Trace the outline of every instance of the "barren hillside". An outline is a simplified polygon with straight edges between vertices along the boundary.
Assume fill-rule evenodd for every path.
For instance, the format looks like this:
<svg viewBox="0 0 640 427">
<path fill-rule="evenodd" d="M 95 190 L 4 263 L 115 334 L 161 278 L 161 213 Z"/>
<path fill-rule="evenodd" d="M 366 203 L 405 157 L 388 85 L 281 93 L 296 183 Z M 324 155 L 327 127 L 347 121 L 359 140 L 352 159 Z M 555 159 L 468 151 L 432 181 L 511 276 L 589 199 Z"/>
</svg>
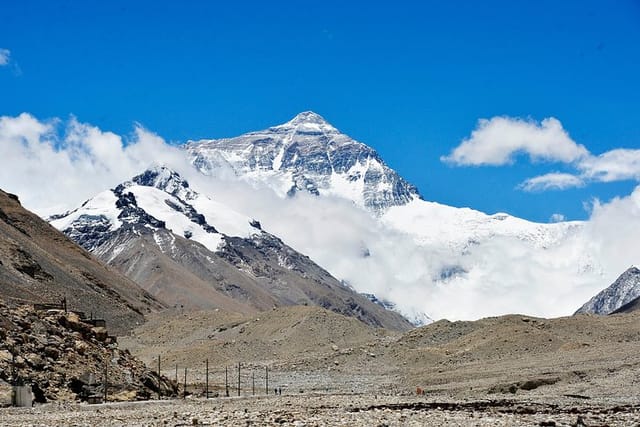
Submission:
<svg viewBox="0 0 640 427">
<path fill-rule="evenodd" d="M 144 314 L 163 308 L 162 304 L 136 284 L 115 270 L 102 264 L 91 255 L 39 217 L 23 208 L 16 197 L 0 190 L 0 298 L 21 303 L 60 303 L 65 297 L 69 309 L 79 310 L 106 319 L 111 331 L 121 333 L 142 322 Z"/>
</svg>

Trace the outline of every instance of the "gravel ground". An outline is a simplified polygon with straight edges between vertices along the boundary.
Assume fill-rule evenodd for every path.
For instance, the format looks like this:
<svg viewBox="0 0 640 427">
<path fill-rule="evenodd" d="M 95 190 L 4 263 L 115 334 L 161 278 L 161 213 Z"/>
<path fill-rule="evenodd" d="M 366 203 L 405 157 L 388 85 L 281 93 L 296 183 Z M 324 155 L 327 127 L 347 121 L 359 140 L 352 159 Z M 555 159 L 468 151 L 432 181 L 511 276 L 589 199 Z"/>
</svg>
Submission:
<svg viewBox="0 0 640 427">
<path fill-rule="evenodd" d="M 21 408 L 0 409 L 1 424 L 5 426 L 164 426 L 197 425 L 260 426 L 269 425 L 296 426 L 443 426 L 616 426 L 629 426 L 640 425 L 640 407 L 629 404 L 615 404 L 605 401 L 591 402 L 587 405 L 580 401 L 561 399 L 554 402 L 499 399 L 493 400 L 443 401 L 430 397 L 403 396 L 339 395 L 299 395 L 173 400 L 93 405 L 79 404 L 46 404 L 29 409 Z"/>
</svg>

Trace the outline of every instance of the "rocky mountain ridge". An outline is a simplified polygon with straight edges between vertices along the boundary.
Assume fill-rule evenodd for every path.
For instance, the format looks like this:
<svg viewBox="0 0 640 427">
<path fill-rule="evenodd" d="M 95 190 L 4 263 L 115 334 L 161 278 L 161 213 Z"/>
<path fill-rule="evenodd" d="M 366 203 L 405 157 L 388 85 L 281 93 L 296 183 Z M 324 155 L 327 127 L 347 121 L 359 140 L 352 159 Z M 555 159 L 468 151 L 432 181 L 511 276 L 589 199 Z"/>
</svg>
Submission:
<svg viewBox="0 0 640 427">
<path fill-rule="evenodd" d="M 353 316 L 368 324 L 396 329 L 407 329 L 411 325 L 398 314 L 387 310 L 342 284 L 310 259 L 294 250 L 278 238 L 263 230 L 258 221 L 235 212 L 211 198 L 195 192 L 179 174 L 165 167 L 160 166 L 148 170 L 111 190 L 103 192 L 73 211 L 51 218 L 52 224 L 107 263 L 115 267 L 170 305 L 179 305 L 188 308 L 223 308 L 247 312 L 267 309 L 281 305 L 318 305 L 346 315 Z"/>
<path fill-rule="evenodd" d="M 239 177 L 248 181 L 270 181 L 280 194 L 292 195 L 299 191 L 305 191 L 317 195 L 333 195 L 346 198 L 378 215 L 391 206 L 402 205 L 412 200 L 421 198 L 417 188 L 406 181 L 386 164 L 377 152 L 370 147 L 355 140 L 340 132 L 319 115 L 310 111 L 299 113 L 289 122 L 260 131 L 247 133 L 238 137 L 214 140 L 189 141 L 185 148 L 192 163 L 204 174 L 210 175 L 220 168 L 229 168 Z"/>
<path fill-rule="evenodd" d="M 575 314 L 586 313 L 605 315 L 613 313 L 629 303 L 640 297 L 640 269 L 634 266 L 632 266 L 623 273 L 609 286 L 593 297 L 577 310 Z"/>
<path fill-rule="evenodd" d="M 195 168 L 214 179 L 232 181 L 226 172 L 231 171 L 235 178 L 259 188 L 268 188 L 284 199 L 300 190 L 318 196 L 317 208 L 325 201 L 327 210 L 333 212 L 343 211 L 345 218 L 359 215 L 336 201 L 343 198 L 374 218 L 369 229 L 376 229 L 376 235 L 363 230 L 350 242 L 342 241 L 342 246 L 362 246 L 362 252 L 346 252 L 336 256 L 326 249 L 327 242 L 322 238 L 300 238 L 303 227 L 289 234 L 287 229 L 278 229 L 279 236 L 295 248 L 301 248 L 335 276 L 362 292 L 373 293 L 390 302 L 408 317 L 471 318 L 525 310 L 532 305 L 524 302 L 514 307 L 508 293 L 498 291 L 490 304 L 472 305 L 481 289 L 503 289 L 506 280 L 489 273 L 508 271 L 523 259 L 534 260 L 523 269 L 535 268 L 530 277 L 540 277 L 551 268 L 574 283 L 594 285 L 604 272 L 597 256 L 583 242 L 584 223 L 577 221 L 550 223 L 535 223 L 504 213 L 487 214 L 473 209 L 453 207 L 423 199 L 416 188 L 387 166 L 373 149 L 343 134 L 315 112 L 302 112 L 286 123 L 232 138 L 190 141 L 184 147 Z M 533 286 L 541 289 L 535 299 L 540 303 L 528 313 L 544 316 L 569 314 L 573 307 L 548 311 L 549 305 L 541 303 L 546 281 L 518 280 L 523 276 L 505 274 L 513 291 Z M 457 309 L 458 295 L 467 295 L 471 307 L 462 311 Z M 328 227 L 345 226 L 337 213 Z M 420 298 L 406 298 L 405 289 L 417 290 Z M 252 201 L 242 201 L 238 205 L 250 212 Z M 273 224 L 279 218 L 263 218 L 263 222 Z M 378 265 L 389 265 L 385 272 L 377 271 Z M 313 211 L 301 214 L 311 218 L 317 213 Z M 460 292 L 448 292 L 455 284 Z M 348 258 L 353 268 L 344 267 Z M 496 307 L 484 310 L 477 307 Z M 282 202 L 287 206 L 302 207 Z M 397 259 L 400 252 L 405 255 Z"/>
<path fill-rule="evenodd" d="M 233 189 L 209 202 L 222 201 L 221 205 L 232 206 L 244 215 L 232 215 L 233 231 L 222 226 L 218 218 L 199 217 L 204 212 L 225 211 L 198 205 L 204 197 L 189 198 L 192 190 L 169 176 L 153 175 L 135 178 L 150 185 L 142 185 L 132 180 L 122 195 L 108 193 L 99 205 L 111 205 L 114 198 L 127 207 L 129 215 L 137 215 L 133 201 L 121 196 L 130 192 L 137 203 L 156 196 L 143 189 L 165 186 L 173 198 L 153 204 L 165 208 L 160 212 L 146 210 L 147 214 L 161 222 L 166 222 L 165 214 L 181 211 L 182 224 L 169 227 L 175 235 L 200 243 L 214 252 L 229 242 L 222 235 L 251 239 L 251 235 L 259 235 L 262 227 L 250 218 L 255 215 L 287 246 L 308 255 L 326 271 L 359 292 L 375 294 L 378 299 L 390 303 L 415 323 L 428 318 L 468 319 L 517 311 L 542 316 L 568 315 L 609 272 L 601 263 L 596 247 L 585 244 L 585 228 L 583 222 L 535 223 L 503 213 L 488 214 L 467 208 L 459 208 L 423 200 L 415 188 L 382 162 L 375 150 L 346 136 L 314 112 L 303 112 L 285 124 L 227 139 L 192 141 L 185 145 L 184 153 L 199 171 L 209 176 L 195 179 L 205 188 L 227 187 Z M 118 211 L 108 223 L 99 215 L 94 215 L 87 206 L 83 217 L 73 221 L 83 238 L 98 239 L 104 229 L 119 227 Z M 553 305 L 544 300 L 551 282 L 545 277 L 551 273 L 568 285 Z M 289 197 L 300 190 L 319 197 Z M 247 190 L 246 181 L 255 185 L 258 191 Z M 582 291 L 571 301 L 568 293 Z M 329 236 L 343 229 L 343 233 L 330 240 Z M 141 221 L 153 226 L 150 218 Z M 518 299 L 518 294 L 530 296 Z"/>
</svg>

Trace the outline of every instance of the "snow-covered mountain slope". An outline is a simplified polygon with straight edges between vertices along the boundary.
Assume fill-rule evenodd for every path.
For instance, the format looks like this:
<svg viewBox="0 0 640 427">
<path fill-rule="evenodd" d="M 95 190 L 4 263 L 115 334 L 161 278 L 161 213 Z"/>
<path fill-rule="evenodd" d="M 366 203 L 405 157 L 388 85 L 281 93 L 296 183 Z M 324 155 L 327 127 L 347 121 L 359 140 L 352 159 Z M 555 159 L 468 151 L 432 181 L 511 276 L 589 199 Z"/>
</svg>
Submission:
<svg viewBox="0 0 640 427">
<path fill-rule="evenodd" d="M 329 195 L 346 199 L 382 218 L 383 224 L 413 236 L 418 244 L 432 244 L 464 250 L 468 245 L 497 236 L 515 236 L 539 247 L 548 247 L 582 225 L 578 222 L 547 224 L 532 223 L 506 214 L 489 215 L 467 208 L 457 208 L 422 200 L 416 188 L 387 166 L 374 149 L 343 134 L 317 114 L 312 112 L 302 112 L 287 123 L 256 132 L 251 132 L 234 138 L 189 142 L 185 147 L 194 165 L 205 174 L 213 174 L 219 169 L 230 169 L 242 180 L 268 186 L 283 197 L 301 190 L 317 195 Z"/>
<path fill-rule="evenodd" d="M 636 299 L 640 296 L 640 270 L 636 267 L 631 267 L 618 277 L 614 283 L 597 294 L 581 307 L 577 310 L 575 314 L 586 313 L 605 315 L 612 313 Z"/>
<path fill-rule="evenodd" d="M 190 308 L 206 308 L 219 307 L 242 312 L 268 309 L 280 305 L 316 305 L 357 318 L 368 324 L 402 330 L 410 327 L 409 322 L 397 313 L 384 309 L 341 283 L 307 257 L 299 253 L 268 232 L 262 230 L 259 223 L 192 189 L 180 175 L 165 167 L 154 167 L 109 191 L 103 192 L 73 211 L 50 218 L 52 224 L 104 261 L 120 270 L 150 292 L 170 305 L 178 304 Z"/>
<path fill-rule="evenodd" d="M 345 198 L 375 213 L 380 213 L 392 206 L 402 205 L 420 197 L 417 188 L 407 182 L 394 171 L 388 167 L 375 150 L 341 133 L 317 114 L 309 111 L 298 114 L 289 122 L 260 131 L 248 133 L 235 138 L 189 142 L 185 147 L 194 165 L 204 174 L 212 174 L 217 169 L 231 169 L 236 175 L 249 182 L 266 183 L 281 195 L 290 195 L 298 191 L 305 191 L 318 195 L 331 195 Z"/>
<path fill-rule="evenodd" d="M 381 219 L 384 224 L 392 228 L 412 236 L 417 244 L 423 246 L 439 246 L 460 253 L 467 251 L 469 247 L 491 239 L 495 237 L 512 237 L 538 248 L 547 248 L 557 244 L 582 228 L 583 223 L 579 221 L 544 224 L 531 222 L 503 213 L 488 215 L 482 212 L 467 208 L 458 208 L 422 200 L 414 200 L 404 205 L 391 207 L 382 215 Z"/>
<path fill-rule="evenodd" d="M 610 274 L 600 264 L 597 245 L 592 245 L 583 222 L 535 223 L 501 213 L 491 215 L 468 208 L 457 208 L 423 200 L 416 188 L 390 169 L 373 149 L 344 135 L 315 113 L 304 112 L 285 124 L 233 138 L 191 142 L 184 146 L 194 166 L 214 181 L 226 180 L 224 185 L 233 186 L 233 181 L 247 183 L 260 190 L 260 198 L 236 192 L 228 194 L 224 202 L 242 212 L 260 217 L 262 223 L 296 249 L 308 254 L 336 277 L 348 283 L 360 292 L 373 293 L 382 300 L 389 301 L 410 318 L 426 314 L 433 318 L 466 319 L 517 312 L 542 316 L 570 315 L 577 303 L 592 295 L 594 287 Z M 263 194 L 265 186 L 277 193 L 279 200 L 273 201 Z M 299 197 L 286 197 L 300 190 Z M 307 197 L 305 193 L 320 197 Z"/>
<path fill-rule="evenodd" d="M 197 241 L 212 251 L 216 251 L 224 241 L 224 236 L 235 236 L 247 238 L 262 232 L 258 223 L 250 218 L 233 211 L 208 197 L 195 193 L 177 173 L 165 167 L 156 167 L 141 174 L 111 190 L 105 191 L 84 203 L 80 208 L 68 213 L 50 218 L 52 224 L 90 251 L 96 250 L 111 233 L 123 227 L 129 228 L 135 225 L 140 225 L 153 229 L 167 228 L 175 234 Z"/>
</svg>

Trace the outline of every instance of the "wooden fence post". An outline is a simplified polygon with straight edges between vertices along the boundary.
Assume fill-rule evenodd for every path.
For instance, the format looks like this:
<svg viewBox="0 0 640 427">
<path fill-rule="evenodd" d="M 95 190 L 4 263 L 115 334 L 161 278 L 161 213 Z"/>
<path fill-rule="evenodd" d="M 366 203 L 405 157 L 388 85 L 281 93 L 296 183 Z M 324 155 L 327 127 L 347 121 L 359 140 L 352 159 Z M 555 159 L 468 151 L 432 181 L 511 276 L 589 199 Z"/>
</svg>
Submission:
<svg viewBox="0 0 640 427">
<path fill-rule="evenodd" d="M 225 391 L 226 397 L 229 397 L 229 391 L 228 374 L 228 367 L 225 366 Z"/>
<path fill-rule="evenodd" d="M 238 364 L 238 380 L 237 391 L 237 395 L 240 396 L 240 391 L 241 379 L 240 374 L 241 376 L 241 365 L 239 361 Z"/>
<path fill-rule="evenodd" d="M 208 400 L 209 396 L 209 368 L 208 359 L 206 359 L 206 370 L 205 379 L 206 377 L 205 384 L 205 391 L 206 397 Z"/>
<path fill-rule="evenodd" d="M 161 384 L 160 386 L 161 378 L 161 372 L 160 374 L 161 368 L 161 357 L 162 356 L 158 355 L 157 363 L 158 373 L 158 392 L 157 390 L 158 400 L 162 399 L 161 398 Z"/>
<path fill-rule="evenodd" d="M 183 399 L 186 399 L 187 387 L 186 379 L 187 377 L 187 368 L 185 367 L 184 371 L 184 375 L 183 388 L 184 386 L 183 393 Z"/>
</svg>

